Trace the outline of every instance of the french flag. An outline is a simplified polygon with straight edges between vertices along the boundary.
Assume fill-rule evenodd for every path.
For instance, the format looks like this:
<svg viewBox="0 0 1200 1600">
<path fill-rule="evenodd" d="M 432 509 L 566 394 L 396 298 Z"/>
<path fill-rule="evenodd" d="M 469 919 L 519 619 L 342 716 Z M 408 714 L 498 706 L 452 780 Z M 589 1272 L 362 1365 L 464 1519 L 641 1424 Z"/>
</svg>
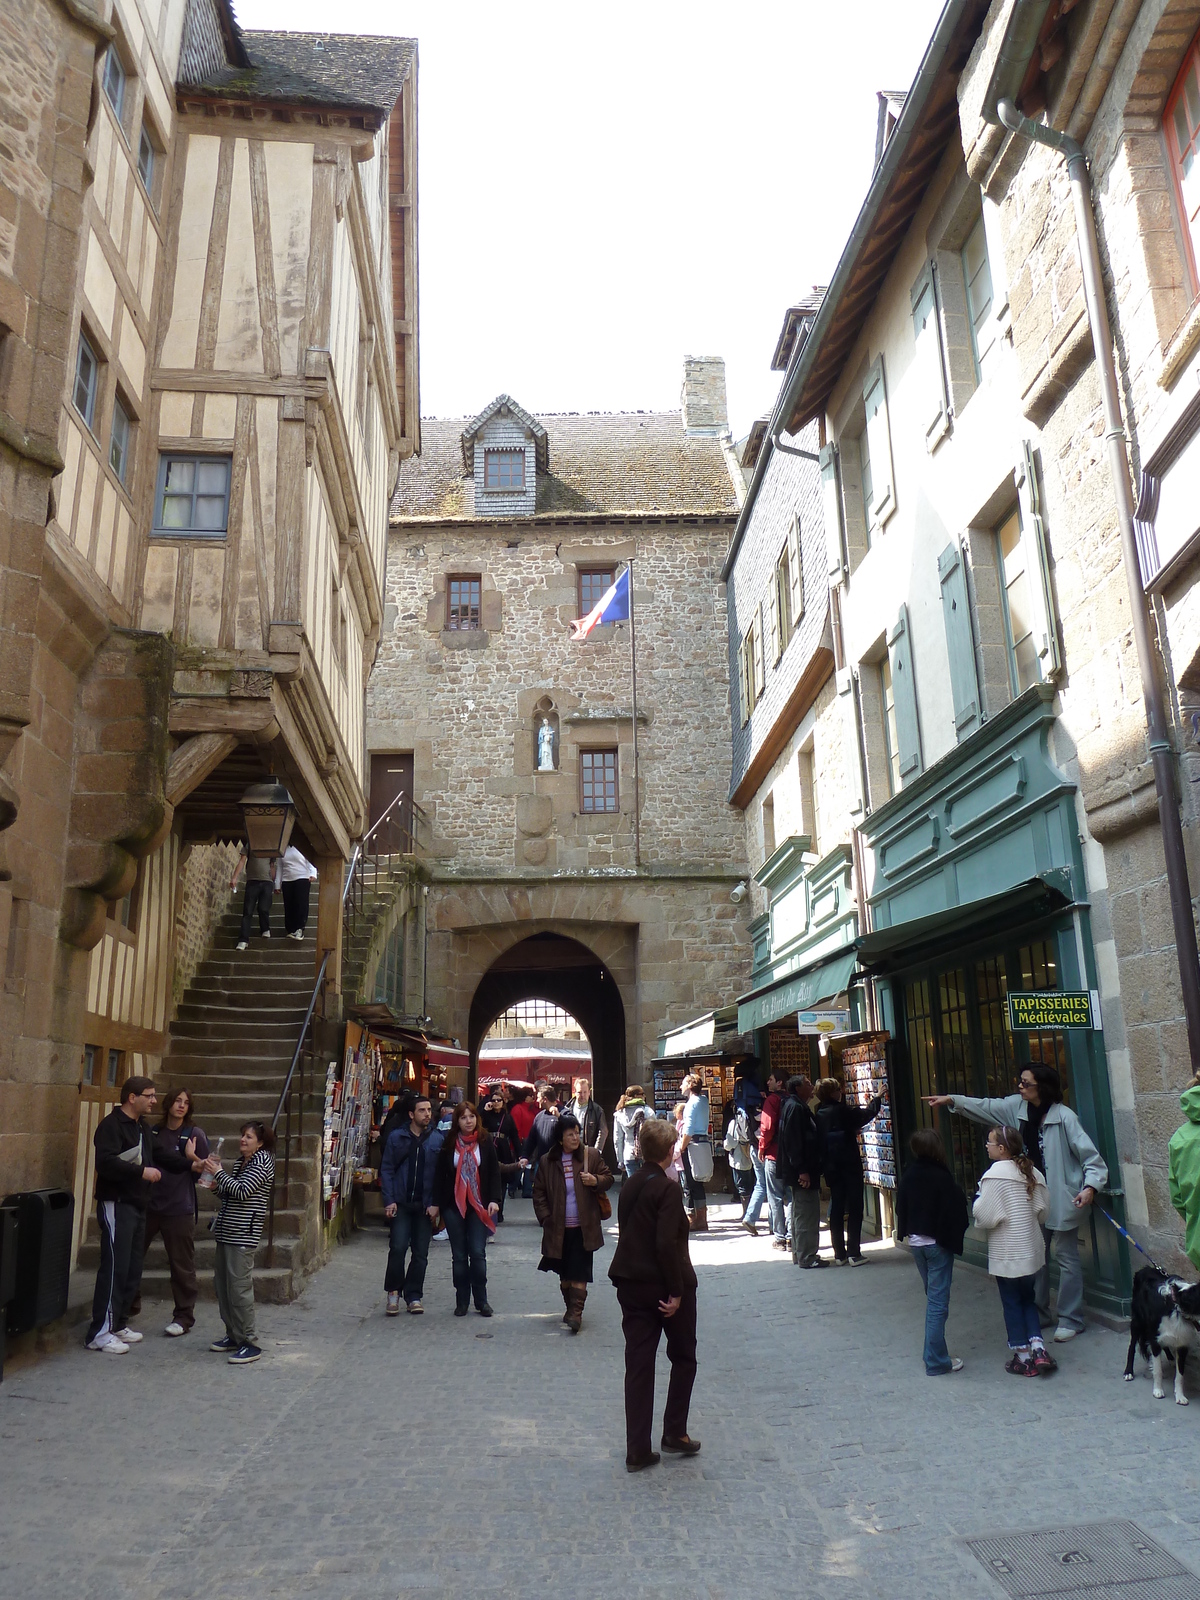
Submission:
<svg viewBox="0 0 1200 1600">
<path fill-rule="evenodd" d="M 627 566 L 586 616 L 570 622 L 571 638 L 576 641 L 585 639 L 598 624 L 628 620 L 630 615 L 629 567 Z"/>
</svg>

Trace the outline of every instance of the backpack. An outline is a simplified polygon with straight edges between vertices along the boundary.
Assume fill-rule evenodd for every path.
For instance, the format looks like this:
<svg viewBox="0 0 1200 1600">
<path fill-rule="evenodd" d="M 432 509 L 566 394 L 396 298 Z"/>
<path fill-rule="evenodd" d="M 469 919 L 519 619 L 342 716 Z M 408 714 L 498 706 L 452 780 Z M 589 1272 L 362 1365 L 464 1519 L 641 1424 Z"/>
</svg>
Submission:
<svg viewBox="0 0 1200 1600">
<path fill-rule="evenodd" d="M 750 1145 L 755 1142 L 755 1132 L 753 1128 L 750 1114 L 746 1107 L 740 1105 L 734 1113 L 733 1124 L 737 1143 L 743 1145 Z"/>
<path fill-rule="evenodd" d="M 639 1140 L 640 1130 L 649 1113 L 648 1108 L 643 1104 L 631 1115 L 629 1130 L 633 1136 L 633 1146 L 635 1158 L 640 1158 L 640 1145 Z"/>
</svg>

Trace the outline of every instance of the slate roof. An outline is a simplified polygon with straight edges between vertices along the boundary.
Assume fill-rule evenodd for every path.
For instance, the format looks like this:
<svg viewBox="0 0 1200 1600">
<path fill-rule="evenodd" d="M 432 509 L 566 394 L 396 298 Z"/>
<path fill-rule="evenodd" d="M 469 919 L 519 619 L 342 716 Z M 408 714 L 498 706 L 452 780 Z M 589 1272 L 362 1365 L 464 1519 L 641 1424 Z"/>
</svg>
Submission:
<svg viewBox="0 0 1200 1600">
<path fill-rule="evenodd" d="M 245 69 L 231 67 L 187 88 L 223 98 L 373 111 L 389 116 L 415 61 L 416 40 L 394 37 L 242 30 L 241 37 L 252 67 Z"/>
<path fill-rule="evenodd" d="M 685 437 L 681 412 L 549 415 L 540 417 L 549 439 L 551 471 L 538 474 L 536 515 L 549 518 L 576 515 L 736 515 L 738 506 L 725 454 L 719 439 Z M 421 424 L 422 454 L 403 462 L 391 508 L 391 525 L 417 520 L 474 519 L 474 481 L 463 472 L 462 435 L 475 419 L 424 419 Z"/>
</svg>

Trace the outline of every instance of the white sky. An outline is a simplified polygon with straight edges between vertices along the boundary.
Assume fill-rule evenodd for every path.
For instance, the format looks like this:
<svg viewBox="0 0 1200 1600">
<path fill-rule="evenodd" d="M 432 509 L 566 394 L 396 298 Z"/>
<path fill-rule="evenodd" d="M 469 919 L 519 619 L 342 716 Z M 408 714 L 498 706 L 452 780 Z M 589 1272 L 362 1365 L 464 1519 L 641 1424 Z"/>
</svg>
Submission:
<svg viewBox="0 0 1200 1600">
<path fill-rule="evenodd" d="M 572 0 L 526 0 L 518 7 L 448 0 L 234 0 L 243 27 L 402 34 L 418 39 L 421 411 L 432 416 L 470 416 L 504 390 L 531 411 L 676 409 L 684 354 L 724 356 L 735 438 L 771 405 L 779 383 L 768 367 L 784 310 L 813 284 L 828 282 L 868 186 L 873 155 L 877 90 L 908 88 L 942 5 L 940 0 L 860 0 L 846 7 L 809 0 L 759 0 L 745 9 L 712 0 L 615 0 L 589 7 Z"/>
</svg>

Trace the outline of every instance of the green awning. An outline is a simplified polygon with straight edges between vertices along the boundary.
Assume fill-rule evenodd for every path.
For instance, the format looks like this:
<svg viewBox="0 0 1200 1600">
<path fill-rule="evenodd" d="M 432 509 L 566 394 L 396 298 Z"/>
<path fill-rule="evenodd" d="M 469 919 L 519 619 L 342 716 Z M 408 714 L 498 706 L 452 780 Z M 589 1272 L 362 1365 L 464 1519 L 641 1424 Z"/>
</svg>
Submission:
<svg viewBox="0 0 1200 1600">
<path fill-rule="evenodd" d="M 797 1011 L 810 1009 L 819 1003 L 843 992 L 856 968 L 857 956 L 853 949 L 806 970 L 789 976 L 739 999 L 738 1006 L 738 1032 L 744 1034 L 766 1026 Z"/>
<path fill-rule="evenodd" d="M 938 947 L 969 942 L 972 937 L 1002 933 L 1009 928 L 1053 914 L 1073 904 L 1071 874 L 1068 868 L 1054 868 L 994 895 L 879 928 L 857 939 L 857 950 L 864 967 L 877 972 L 910 964 Z"/>
</svg>

